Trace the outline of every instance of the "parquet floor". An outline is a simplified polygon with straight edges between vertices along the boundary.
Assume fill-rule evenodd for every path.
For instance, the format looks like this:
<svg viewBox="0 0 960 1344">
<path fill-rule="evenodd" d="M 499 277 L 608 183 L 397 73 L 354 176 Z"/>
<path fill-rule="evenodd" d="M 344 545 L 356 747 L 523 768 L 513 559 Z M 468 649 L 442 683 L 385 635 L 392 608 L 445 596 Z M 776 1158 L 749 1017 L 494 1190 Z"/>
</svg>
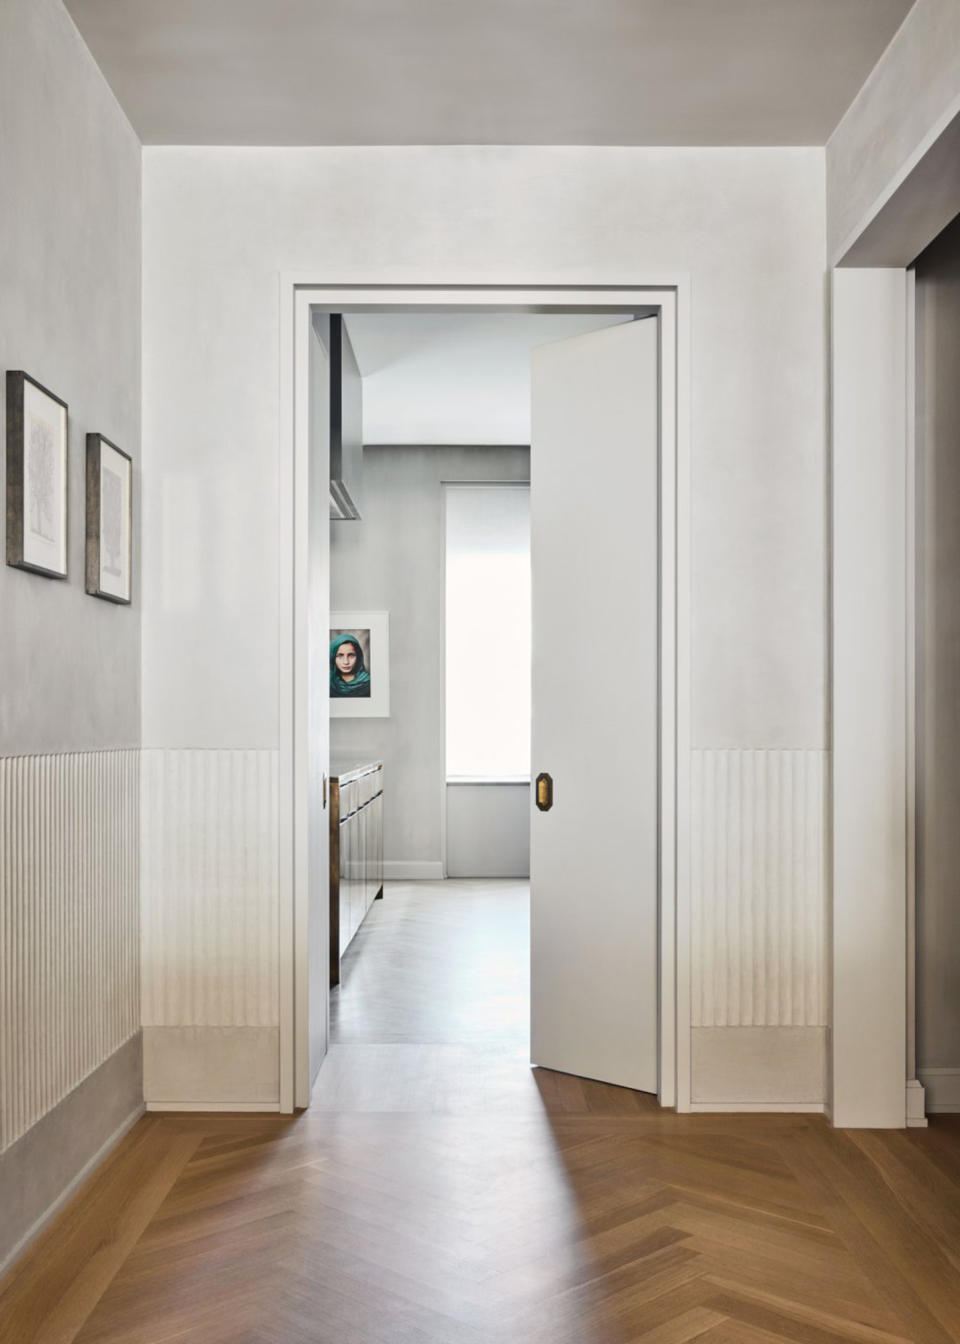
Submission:
<svg viewBox="0 0 960 1344">
<path fill-rule="evenodd" d="M 523 888 L 500 883 L 392 887 L 375 908 L 350 954 L 333 1016 L 333 1042 L 311 1110 L 300 1116 L 149 1116 L 136 1126 L 108 1163 L 20 1265 L 0 1297 L 0 1341 L 53 1344 L 495 1344 L 678 1344 L 695 1339 L 717 1344 L 960 1341 L 960 1129 L 952 1119 L 909 1132 L 835 1132 L 819 1116 L 673 1116 L 642 1095 L 527 1068 L 525 1052 L 525 909 Z"/>
</svg>

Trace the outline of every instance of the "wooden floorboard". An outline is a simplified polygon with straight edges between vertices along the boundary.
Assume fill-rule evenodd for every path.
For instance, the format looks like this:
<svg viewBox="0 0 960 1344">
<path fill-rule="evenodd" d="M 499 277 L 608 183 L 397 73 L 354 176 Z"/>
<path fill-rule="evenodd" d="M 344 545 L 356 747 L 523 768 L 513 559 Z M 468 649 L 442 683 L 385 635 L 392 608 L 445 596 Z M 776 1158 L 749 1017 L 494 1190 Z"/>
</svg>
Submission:
<svg viewBox="0 0 960 1344">
<path fill-rule="evenodd" d="M 526 900 L 521 885 L 503 883 L 389 884 L 347 955 L 334 1007 L 332 1047 L 310 1110 L 299 1116 L 150 1115 L 139 1124 L 0 1288 L 0 1340 L 5 1344 L 636 1344 L 777 1344 L 892 1344 L 960 1342 L 960 1128 L 954 1119 L 938 1118 L 926 1132 L 835 1132 L 817 1115 L 676 1116 L 642 1094 L 528 1067 L 526 1041 Z"/>
</svg>

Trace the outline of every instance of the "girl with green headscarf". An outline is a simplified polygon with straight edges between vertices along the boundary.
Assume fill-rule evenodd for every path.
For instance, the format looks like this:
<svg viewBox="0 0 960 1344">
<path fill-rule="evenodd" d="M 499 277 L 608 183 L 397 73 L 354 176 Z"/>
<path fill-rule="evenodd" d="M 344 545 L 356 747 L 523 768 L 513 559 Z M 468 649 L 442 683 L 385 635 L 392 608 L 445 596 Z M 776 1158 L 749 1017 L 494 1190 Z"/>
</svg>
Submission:
<svg viewBox="0 0 960 1344">
<path fill-rule="evenodd" d="M 371 691 L 371 681 L 369 672 L 365 668 L 363 651 L 357 638 L 349 634 L 345 634 L 332 639 L 330 647 L 330 697 L 346 697 L 369 698 Z"/>
</svg>

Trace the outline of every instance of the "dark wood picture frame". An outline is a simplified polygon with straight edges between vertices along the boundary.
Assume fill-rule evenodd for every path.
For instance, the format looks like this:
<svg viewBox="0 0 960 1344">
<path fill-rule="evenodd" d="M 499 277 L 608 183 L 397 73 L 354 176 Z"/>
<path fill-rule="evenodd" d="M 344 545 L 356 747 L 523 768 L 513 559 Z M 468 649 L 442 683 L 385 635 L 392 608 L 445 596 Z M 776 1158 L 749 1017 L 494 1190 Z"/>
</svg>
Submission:
<svg viewBox="0 0 960 1344">
<path fill-rule="evenodd" d="M 69 549 L 68 470 L 69 409 L 65 401 L 22 370 L 11 370 L 6 373 L 6 564 L 52 579 L 67 579 Z M 25 437 L 25 399 L 27 384 L 62 409 L 62 439 L 58 447 L 57 459 L 61 477 L 62 501 L 60 524 L 62 531 L 59 547 L 62 553 L 63 568 L 53 568 L 28 557 L 26 546 L 25 502 L 26 498 L 25 467 L 26 452 Z"/>
<path fill-rule="evenodd" d="M 88 594 L 121 605 L 130 605 L 132 600 L 132 530 L 133 463 L 131 456 L 100 433 L 88 433 L 86 437 L 86 520 L 85 587 Z M 126 499 L 120 502 L 126 520 L 125 572 L 126 581 L 121 594 L 102 588 L 103 520 L 101 514 L 101 470 L 104 446 L 125 460 L 128 465 L 126 481 Z"/>
</svg>

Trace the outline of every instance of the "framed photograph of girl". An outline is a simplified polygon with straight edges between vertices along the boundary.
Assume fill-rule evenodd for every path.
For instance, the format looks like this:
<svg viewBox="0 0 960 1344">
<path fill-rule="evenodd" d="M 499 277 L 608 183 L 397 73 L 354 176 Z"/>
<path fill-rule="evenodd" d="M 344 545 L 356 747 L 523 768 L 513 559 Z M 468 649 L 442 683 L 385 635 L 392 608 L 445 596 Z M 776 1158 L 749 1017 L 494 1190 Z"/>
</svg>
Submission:
<svg viewBox="0 0 960 1344">
<path fill-rule="evenodd" d="M 330 612 L 329 687 L 330 713 L 332 717 L 389 717 L 389 639 L 388 612 Z"/>
</svg>

